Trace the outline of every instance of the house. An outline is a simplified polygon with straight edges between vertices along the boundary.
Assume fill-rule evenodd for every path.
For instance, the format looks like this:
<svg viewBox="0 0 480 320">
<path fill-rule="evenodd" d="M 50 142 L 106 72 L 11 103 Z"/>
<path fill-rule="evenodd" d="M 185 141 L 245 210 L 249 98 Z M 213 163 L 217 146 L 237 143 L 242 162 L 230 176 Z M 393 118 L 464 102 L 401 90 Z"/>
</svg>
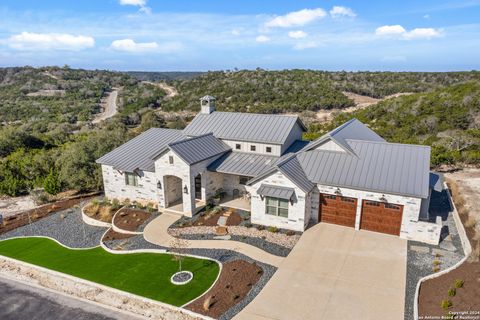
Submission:
<svg viewBox="0 0 480 320">
<path fill-rule="evenodd" d="M 429 222 L 428 209 L 431 190 L 435 185 L 429 170 L 430 148 L 426 146 L 389 143 L 358 120 L 353 119 L 312 142 L 301 140 L 306 128 L 297 116 L 223 112 L 215 112 L 215 98 L 207 95 L 201 99 L 201 111 L 184 130 L 152 128 L 97 160 L 102 166 L 105 194 L 108 198 L 127 199 L 156 205 L 191 217 L 213 199 L 220 201 L 221 205 L 251 211 L 251 223 L 302 231 L 311 223 L 332 223 L 356 229 L 363 229 L 396 235 L 406 239 L 438 243 L 441 225 Z"/>
</svg>

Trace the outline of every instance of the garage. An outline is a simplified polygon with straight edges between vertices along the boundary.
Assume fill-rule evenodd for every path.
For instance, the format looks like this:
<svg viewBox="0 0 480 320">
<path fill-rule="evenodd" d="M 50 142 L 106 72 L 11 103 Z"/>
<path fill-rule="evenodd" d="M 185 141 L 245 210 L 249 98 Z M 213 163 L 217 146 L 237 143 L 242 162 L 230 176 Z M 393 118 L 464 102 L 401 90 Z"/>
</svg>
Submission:
<svg viewBox="0 0 480 320">
<path fill-rule="evenodd" d="M 355 227 L 357 199 L 353 198 L 327 194 L 320 194 L 319 221 L 328 223 L 351 227 Z"/>
<path fill-rule="evenodd" d="M 361 229 L 383 233 L 394 235 L 400 235 L 401 224 L 402 220 L 403 209 L 403 205 L 391 204 L 382 202 L 363 200 L 360 227 Z"/>
</svg>

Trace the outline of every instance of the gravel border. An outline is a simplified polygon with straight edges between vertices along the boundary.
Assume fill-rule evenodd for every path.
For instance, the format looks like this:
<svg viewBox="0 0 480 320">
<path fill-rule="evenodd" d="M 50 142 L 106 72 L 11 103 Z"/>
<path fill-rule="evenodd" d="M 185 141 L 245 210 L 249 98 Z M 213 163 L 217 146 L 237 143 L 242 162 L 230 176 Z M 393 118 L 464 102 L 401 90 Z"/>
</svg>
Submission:
<svg viewBox="0 0 480 320">
<path fill-rule="evenodd" d="M 256 247 L 276 256 L 286 257 L 291 252 L 292 248 L 289 248 L 267 241 L 257 237 L 250 237 L 246 236 L 230 235 L 231 237 L 230 241 L 236 241 L 245 243 Z M 216 234 L 184 234 L 178 237 L 182 239 L 193 240 L 210 240 L 215 241 Z"/>
<path fill-rule="evenodd" d="M 414 320 L 413 308 L 417 283 L 421 278 L 434 273 L 433 268 L 433 261 L 437 259 L 441 261 L 441 271 L 454 265 L 464 257 L 464 252 L 452 213 L 450 211 L 450 205 L 448 201 L 448 196 L 444 190 L 442 193 L 432 191 L 431 205 L 430 207 L 432 215 L 440 215 L 444 218 L 441 236 L 441 241 L 439 245 L 431 245 L 414 241 L 408 241 L 407 248 L 407 273 L 406 282 L 405 301 L 404 320 Z M 442 257 L 436 258 L 433 250 L 442 250 Z M 420 248 L 426 252 L 420 252 L 413 250 Z M 446 248 L 453 249 L 454 246 L 454 251 L 445 250 Z"/>
<path fill-rule="evenodd" d="M 16 237 L 33 236 L 44 236 L 53 238 L 65 245 L 72 248 L 89 248 L 99 246 L 103 234 L 107 228 L 88 225 L 82 221 L 81 207 L 87 202 L 85 201 L 77 205 L 68 209 L 57 212 L 36 221 L 31 224 L 20 227 L 0 235 L 0 240 Z"/>
</svg>

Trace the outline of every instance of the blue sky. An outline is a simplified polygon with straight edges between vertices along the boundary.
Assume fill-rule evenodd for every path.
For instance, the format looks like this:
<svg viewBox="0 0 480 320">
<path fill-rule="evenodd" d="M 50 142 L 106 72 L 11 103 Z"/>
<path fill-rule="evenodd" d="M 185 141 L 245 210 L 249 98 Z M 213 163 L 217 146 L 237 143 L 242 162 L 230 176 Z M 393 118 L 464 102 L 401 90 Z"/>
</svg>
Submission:
<svg viewBox="0 0 480 320">
<path fill-rule="evenodd" d="M 68 64 L 73 67 L 120 70 L 181 71 L 255 68 L 278 69 L 302 68 L 328 70 L 450 71 L 480 69 L 480 0 L 454 1 L 320 1 L 226 0 L 222 1 L 123 0 L 83 0 L 79 1 L 27 0 L 0 0 L 0 66 L 12 66 L 31 65 L 36 66 Z"/>
</svg>

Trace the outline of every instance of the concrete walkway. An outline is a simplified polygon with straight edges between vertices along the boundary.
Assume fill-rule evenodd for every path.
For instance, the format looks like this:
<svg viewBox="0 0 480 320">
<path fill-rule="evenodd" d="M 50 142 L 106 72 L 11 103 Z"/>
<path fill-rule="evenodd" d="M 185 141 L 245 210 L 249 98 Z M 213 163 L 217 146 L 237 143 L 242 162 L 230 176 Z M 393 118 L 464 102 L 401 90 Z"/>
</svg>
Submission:
<svg viewBox="0 0 480 320">
<path fill-rule="evenodd" d="M 284 258 L 270 254 L 258 248 L 242 242 L 227 240 L 184 240 L 187 244 L 187 248 L 214 249 L 224 249 L 236 251 L 253 259 L 273 266 L 278 267 Z M 145 227 L 143 235 L 146 241 L 160 246 L 171 247 L 175 238 L 168 234 L 167 228 L 180 218 L 181 216 L 166 212 L 165 212 L 152 221 Z"/>
<path fill-rule="evenodd" d="M 404 319 L 404 298 L 405 290 L 407 241 L 394 236 L 365 231 L 356 231 L 350 228 L 320 223 L 305 232 L 290 254 L 284 260 L 277 271 L 258 296 L 237 315 L 234 319 L 249 320 L 261 319 L 290 320 L 300 319 L 304 320 L 315 319 L 341 320 L 350 319 L 363 320 Z"/>
</svg>

